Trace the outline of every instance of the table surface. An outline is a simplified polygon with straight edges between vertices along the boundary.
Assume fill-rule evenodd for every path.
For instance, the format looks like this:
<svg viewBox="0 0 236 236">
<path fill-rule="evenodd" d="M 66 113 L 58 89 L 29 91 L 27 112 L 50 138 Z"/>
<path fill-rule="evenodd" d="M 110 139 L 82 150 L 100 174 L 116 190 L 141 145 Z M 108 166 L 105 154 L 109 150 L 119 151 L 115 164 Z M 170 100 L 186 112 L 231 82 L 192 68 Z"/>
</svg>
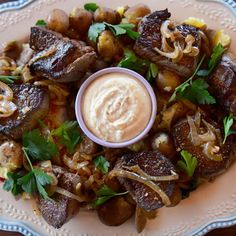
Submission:
<svg viewBox="0 0 236 236">
<path fill-rule="evenodd" d="M 235 236 L 236 234 L 236 225 L 228 228 L 222 229 L 217 229 L 210 232 L 205 236 Z M 13 232 L 10 232 L 0 231 L 0 236 L 21 236 L 21 234 Z M 9 2 L 14 0 L 0 0 L 0 3 Z"/>
<path fill-rule="evenodd" d="M 233 226 L 233 227 L 222 229 L 217 229 L 212 231 L 205 235 L 208 236 L 235 236 L 236 234 L 236 226 Z M 22 236 L 21 234 L 13 232 L 10 232 L 0 231 L 0 236 Z M 115 228 L 114 229 L 115 231 Z"/>
</svg>

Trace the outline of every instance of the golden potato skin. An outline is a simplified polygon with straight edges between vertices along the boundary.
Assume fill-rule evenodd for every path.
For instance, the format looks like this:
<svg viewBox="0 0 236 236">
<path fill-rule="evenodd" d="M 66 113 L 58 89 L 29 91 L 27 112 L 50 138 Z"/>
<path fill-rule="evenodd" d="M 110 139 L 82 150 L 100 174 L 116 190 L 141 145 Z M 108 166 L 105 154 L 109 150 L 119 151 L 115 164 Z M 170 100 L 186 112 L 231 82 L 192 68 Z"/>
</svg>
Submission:
<svg viewBox="0 0 236 236">
<path fill-rule="evenodd" d="M 98 53 L 104 61 L 108 61 L 107 62 L 112 60 L 116 57 L 123 54 L 123 50 L 119 42 L 111 32 L 107 30 L 106 30 L 102 32 L 98 39 L 97 47 Z"/>
<path fill-rule="evenodd" d="M 113 10 L 113 9 L 102 7 L 98 8 L 94 13 L 94 21 L 97 22 L 106 22 L 112 24 L 119 24 L 121 20 L 121 18 L 118 12 Z"/>
<path fill-rule="evenodd" d="M 112 226 L 116 226 L 120 225 L 126 221 L 133 216 L 135 210 L 135 206 L 126 201 L 123 196 L 118 196 L 120 197 L 115 197 L 108 201 L 100 207 L 98 209 L 98 216 L 102 223 L 106 225 Z"/>
<path fill-rule="evenodd" d="M 11 172 L 16 170 L 22 166 L 23 164 L 23 152 L 21 148 L 21 145 L 15 142 L 16 141 L 7 140 L 2 142 L 0 146 L 0 177 L 5 178 L 5 172 Z"/>
<path fill-rule="evenodd" d="M 53 9 L 55 10 L 52 10 L 47 19 L 47 25 L 49 29 L 60 33 L 64 33 L 68 30 L 69 26 L 69 18 L 67 14 L 62 10 L 58 9 Z"/>
<path fill-rule="evenodd" d="M 124 15 L 129 24 L 130 23 L 137 25 L 143 17 L 151 13 L 151 11 L 149 7 L 147 5 L 143 4 L 138 4 L 131 7 L 124 13 Z"/>
<path fill-rule="evenodd" d="M 93 17 L 92 13 L 84 9 L 78 8 L 74 8 L 71 13 L 69 17 L 70 26 L 79 33 L 81 34 L 85 34 L 88 30 L 90 26 L 92 23 Z"/>
<path fill-rule="evenodd" d="M 166 70 L 164 70 L 159 72 L 157 77 L 156 80 L 157 87 L 163 92 L 169 93 L 173 93 L 176 87 L 178 87 L 181 83 L 181 79 L 178 75 L 173 72 Z"/>
</svg>

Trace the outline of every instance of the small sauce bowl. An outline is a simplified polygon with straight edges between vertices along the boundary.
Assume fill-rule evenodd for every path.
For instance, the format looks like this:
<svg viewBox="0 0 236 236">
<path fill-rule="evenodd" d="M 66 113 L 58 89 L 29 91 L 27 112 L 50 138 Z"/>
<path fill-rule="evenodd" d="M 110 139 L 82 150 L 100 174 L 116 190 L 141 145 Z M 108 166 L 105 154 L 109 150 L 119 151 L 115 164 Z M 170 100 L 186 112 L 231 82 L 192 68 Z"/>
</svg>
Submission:
<svg viewBox="0 0 236 236">
<path fill-rule="evenodd" d="M 117 67 L 110 67 L 112 68 L 107 68 L 99 71 L 90 76 L 81 86 L 78 92 L 75 103 L 75 109 L 76 117 L 80 127 L 88 138 L 89 138 L 96 143 L 103 146 L 111 148 L 117 148 L 126 147 L 135 143 L 144 138 L 146 134 L 150 131 L 151 127 L 152 127 L 156 117 L 157 106 L 156 101 L 156 97 L 152 88 L 146 79 L 139 74 L 131 70 L 123 68 Z M 92 132 L 89 130 L 84 120 L 83 116 L 82 105 L 81 106 L 84 93 L 90 84 L 95 80 L 104 75 L 110 73 L 123 73 L 131 76 L 141 83 L 146 89 L 150 97 L 151 103 L 151 114 L 148 122 L 146 127 L 137 135 L 131 139 L 130 139 L 126 141 L 118 142 L 114 142 L 106 141 L 98 137 Z"/>
</svg>

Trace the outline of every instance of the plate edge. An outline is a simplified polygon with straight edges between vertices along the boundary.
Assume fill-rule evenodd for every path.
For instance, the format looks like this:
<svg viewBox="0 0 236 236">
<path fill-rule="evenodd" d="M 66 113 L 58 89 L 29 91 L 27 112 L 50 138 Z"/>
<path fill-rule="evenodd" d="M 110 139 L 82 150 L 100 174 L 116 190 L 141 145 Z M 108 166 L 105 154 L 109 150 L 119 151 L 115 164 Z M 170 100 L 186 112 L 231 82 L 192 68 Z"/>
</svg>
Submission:
<svg viewBox="0 0 236 236">
<path fill-rule="evenodd" d="M 200 226 L 187 234 L 186 236 L 202 236 L 211 231 L 215 229 L 222 228 L 226 228 L 231 226 L 236 225 L 236 214 L 231 214 L 233 215 L 224 218 L 220 218 L 207 223 Z"/>
<path fill-rule="evenodd" d="M 4 12 L 9 11 L 20 9 L 26 6 L 35 1 L 36 0 L 18 0 L 16 1 L 8 2 L 0 4 L 0 14 Z"/>
<path fill-rule="evenodd" d="M 42 235 L 36 232 L 36 231 L 26 224 L 18 221 L 11 221 L 5 220 L 0 218 L 0 230 L 11 232 L 16 232 L 20 233 L 25 236 L 42 236 Z"/>
<path fill-rule="evenodd" d="M 188 233 L 188 236 L 201 236 L 215 229 L 220 228 L 224 228 L 229 227 L 236 224 L 236 214 L 235 214 L 228 217 L 224 218 L 217 219 L 213 221 L 200 226 L 192 231 Z M 26 224 L 18 221 L 19 222 L 13 221 L 7 221 L 3 219 L 0 218 L 0 230 L 6 231 L 17 232 L 18 232 L 26 236 L 41 236 L 38 233 Z M 5 4 L 0 4 L 0 15 L 2 12 L 16 10 L 24 7 L 37 0 L 18 0 L 18 1 L 3 3 Z M 230 8 L 232 12 L 236 15 L 236 2 L 233 0 L 198 0 L 196 1 L 209 2 L 217 2 L 222 4 L 228 8 Z"/>
</svg>

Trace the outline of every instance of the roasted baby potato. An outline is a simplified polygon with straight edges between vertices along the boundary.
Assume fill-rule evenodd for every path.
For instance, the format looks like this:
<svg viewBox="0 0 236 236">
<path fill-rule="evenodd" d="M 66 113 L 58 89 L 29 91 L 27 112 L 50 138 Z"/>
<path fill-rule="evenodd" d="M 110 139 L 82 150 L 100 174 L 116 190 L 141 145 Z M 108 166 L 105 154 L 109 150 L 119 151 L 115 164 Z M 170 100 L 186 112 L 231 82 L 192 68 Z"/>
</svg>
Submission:
<svg viewBox="0 0 236 236">
<path fill-rule="evenodd" d="M 102 32 L 98 39 L 98 41 L 97 46 L 99 55 L 103 58 L 103 60 L 108 62 L 109 61 L 113 60 L 116 57 L 123 54 L 123 50 L 119 42 L 111 32 L 107 30 L 106 30 Z"/>
<path fill-rule="evenodd" d="M 62 10 L 58 9 L 53 9 L 55 10 L 52 10 L 47 19 L 47 24 L 48 28 L 52 30 L 60 33 L 64 33 L 68 30 L 69 26 L 69 19 L 67 14 Z"/>
<path fill-rule="evenodd" d="M 7 172 L 9 172 L 14 171 L 22 166 L 23 162 L 23 153 L 20 145 L 14 141 L 10 140 L 5 140 L 0 146 L 0 177 L 2 178 L 6 178 L 7 176 L 6 177 Z"/>
<path fill-rule="evenodd" d="M 121 196 L 113 198 L 104 204 L 97 210 L 99 219 L 106 225 L 112 226 L 116 226 L 120 225 L 126 221 L 133 216 L 135 210 L 135 206 L 126 201 L 123 196 Z"/>
<path fill-rule="evenodd" d="M 159 72 L 157 77 L 156 80 L 157 87 L 164 92 L 171 93 L 173 93 L 175 89 L 175 88 L 181 84 L 181 80 L 179 76 L 176 74 L 172 72 L 167 70 L 162 70 L 164 71 Z"/>
<path fill-rule="evenodd" d="M 71 27 L 79 33 L 81 34 L 85 34 L 88 30 L 90 26 L 92 23 L 93 17 L 92 13 L 84 9 L 78 8 L 74 8 L 71 13 L 69 17 L 70 25 Z"/>
<path fill-rule="evenodd" d="M 130 23 L 137 25 L 142 18 L 147 15 L 151 13 L 151 11 L 149 7 L 147 5 L 143 4 L 138 4 L 134 6 L 129 8 L 124 14 L 125 17 L 129 24 Z"/>
<path fill-rule="evenodd" d="M 113 10 L 113 9 L 102 7 L 100 8 L 98 8 L 94 13 L 94 21 L 97 22 L 106 22 L 112 24 L 116 24 L 120 23 L 121 19 L 121 18 L 118 12 Z"/>
</svg>

